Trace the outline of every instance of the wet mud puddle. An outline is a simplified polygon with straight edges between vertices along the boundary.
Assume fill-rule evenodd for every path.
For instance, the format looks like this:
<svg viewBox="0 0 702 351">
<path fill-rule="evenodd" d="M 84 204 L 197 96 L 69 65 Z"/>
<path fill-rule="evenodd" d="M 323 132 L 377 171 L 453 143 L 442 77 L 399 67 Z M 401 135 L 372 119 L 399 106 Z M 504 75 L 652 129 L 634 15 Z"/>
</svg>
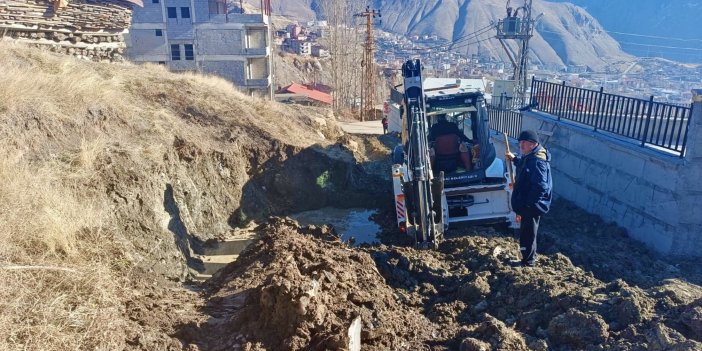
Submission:
<svg viewBox="0 0 702 351">
<path fill-rule="evenodd" d="M 316 210 L 303 212 L 288 216 L 298 222 L 303 226 L 310 225 L 320 225 L 329 224 L 333 226 L 343 241 L 350 241 L 355 246 L 365 243 L 371 244 L 378 241 L 377 236 L 381 230 L 380 226 L 369 218 L 378 211 L 369 209 L 360 208 L 344 209 L 328 207 Z"/>
</svg>

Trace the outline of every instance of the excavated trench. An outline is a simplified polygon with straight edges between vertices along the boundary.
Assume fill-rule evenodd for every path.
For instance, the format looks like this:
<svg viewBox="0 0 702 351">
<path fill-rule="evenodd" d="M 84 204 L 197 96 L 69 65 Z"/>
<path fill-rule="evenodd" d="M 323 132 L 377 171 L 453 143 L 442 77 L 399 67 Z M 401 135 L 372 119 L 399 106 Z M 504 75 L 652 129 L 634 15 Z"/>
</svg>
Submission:
<svg viewBox="0 0 702 351">
<path fill-rule="evenodd" d="M 350 149 L 344 138 L 342 142 L 324 147 L 317 145 L 303 149 L 282 145 L 273 145 L 269 148 L 253 148 L 245 151 L 249 156 L 245 166 L 247 179 L 241 188 L 240 205 L 228 218 L 230 228 L 216 233 L 191 233 L 181 215 L 181 206 L 174 195 L 174 186 L 169 183 L 164 191 L 164 208 L 169 216 L 168 229 L 174 236 L 175 242 L 185 261 L 191 278 L 204 281 L 236 259 L 247 246 L 259 239 L 256 228 L 271 216 L 289 216 L 305 226 L 332 225 L 342 240 L 352 245 L 377 243 L 381 227 L 372 220 L 386 199 L 391 198 L 389 176 L 384 174 L 386 159 L 357 161 L 359 154 Z M 214 154 L 210 162 L 227 165 L 226 157 Z M 187 190 L 181 190 L 182 196 L 189 203 L 193 202 Z M 358 144 L 352 141 L 349 146 L 353 147 Z"/>
</svg>

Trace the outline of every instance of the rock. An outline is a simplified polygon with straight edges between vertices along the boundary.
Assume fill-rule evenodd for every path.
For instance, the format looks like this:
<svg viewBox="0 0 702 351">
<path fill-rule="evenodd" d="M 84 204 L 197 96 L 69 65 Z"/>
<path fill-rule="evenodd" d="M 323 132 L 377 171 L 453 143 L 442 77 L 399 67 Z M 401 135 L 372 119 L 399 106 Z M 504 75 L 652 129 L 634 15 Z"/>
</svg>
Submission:
<svg viewBox="0 0 702 351">
<path fill-rule="evenodd" d="M 537 351 L 548 351 L 549 349 L 548 345 L 546 341 L 541 339 L 538 339 L 533 341 L 528 344 L 530 350 Z"/>
<path fill-rule="evenodd" d="M 700 350 L 699 346 L 702 346 L 702 345 L 691 340 L 686 340 L 683 335 L 661 323 L 659 323 L 652 328 L 645 332 L 645 337 L 648 343 L 648 351 L 672 351 L 695 350 Z"/>
<path fill-rule="evenodd" d="M 669 298 L 673 305 L 685 305 L 690 304 L 696 300 L 702 298 L 702 291 L 696 286 L 687 282 L 676 279 L 668 279 L 663 281 L 663 285 L 657 287 L 652 290 L 657 298 Z"/>
<path fill-rule="evenodd" d="M 481 340 L 488 340 L 493 347 L 493 349 L 501 350 L 524 351 L 529 350 L 525 340 L 521 334 L 513 329 L 507 326 L 501 321 L 494 317 L 486 314 L 484 317 L 486 320 L 475 329 L 474 336 Z"/>
<path fill-rule="evenodd" d="M 626 287 L 621 290 L 621 295 L 626 297 L 612 300 L 613 304 L 612 310 L 615 318 L 618 325 L 623 326 L 640 323 L 650 318 L 652 309 L 654 304 L 653 300 L 647 296 L 641 291 L 637 289 Z"/>
<path fill-rule="evenodd" d="M 587 345 L 600 344 L 606 341 L 609 336 L 607 324 L 600 315 L 584 313 L 575 309 L 570 309 L 565 313 L 553 318 L 549 324 L 547 332 L 550 340 L 579 348 L 583 348 Z"/>
<path fill-rule="evenodd" d="M 486 278 L 481 276 L 475 276 L 474 279 L 465 283 L 461 287 L 458 292 L 459 298 L 466 302 L 470 302 L 479 300 L 484 298 L 489 295 L 491 290 L 488 282 Z"/>
<path fill-rule="evenodd" d="M 687 327 L 690 333 L 690 336 L 698 340 L 702 340 L 702 306 L 697 306 L 693 308 L 683 312 L 680 316 L 680 322 Z"/>
<path fill-rule="evenodd" d="M 487 301 L 483 300 L 473 307 L 474 311 L 479 312 L 485 311 L 488 307 L 488 305 Z"/>
<path fill-rule="evenodd" d="M 467 338 L 462 341 L 459 350 L 462 351 L 490 351 L 492 346 L 488 343 L 472 338 Z"/>
</svg>

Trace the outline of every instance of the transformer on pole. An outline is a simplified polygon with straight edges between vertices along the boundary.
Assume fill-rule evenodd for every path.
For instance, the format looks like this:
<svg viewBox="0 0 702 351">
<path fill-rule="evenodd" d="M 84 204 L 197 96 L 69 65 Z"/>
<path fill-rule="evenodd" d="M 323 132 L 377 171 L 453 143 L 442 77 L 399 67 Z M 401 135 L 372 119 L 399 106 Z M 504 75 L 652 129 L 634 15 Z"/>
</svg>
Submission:
<svg viewBox="0 0 702 351">
<path fill-rule="evenodd" d="M 508 0 L 506 5 L 507 17 L 502 20 L 499 20 L 496 27 L 497 31 L 497 37 L 502 45 L 513 66 L 514 72 L 513 79 L 515 83 L 512 99 L 510 105 L 514 106 L 518 108 L 528 104 L 526 95 L 528 72 L 528 59 L 529 41 L 533 35 L 534 25 L 536 21 L 532 18 L 532 4 L 533 0 L 525 0 L 525 5 L 515 9 L 510 6 L 510 0 Z M 517 40 L 519 44 L 519 49 L 516 59 L 512 54 L 503 41 L 508 39 L 511 40 Z"/>
</svg>

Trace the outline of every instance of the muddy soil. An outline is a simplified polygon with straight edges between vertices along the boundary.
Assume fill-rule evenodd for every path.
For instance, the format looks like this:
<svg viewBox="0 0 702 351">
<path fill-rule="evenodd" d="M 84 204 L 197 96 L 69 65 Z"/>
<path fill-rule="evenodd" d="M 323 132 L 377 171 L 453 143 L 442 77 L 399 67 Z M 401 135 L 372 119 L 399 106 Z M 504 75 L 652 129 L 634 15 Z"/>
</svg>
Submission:
<svg viewBox="0 0 702 351">
<path fill-rule="evenodd" d="M 214 350 L 328 350 L 347 349 L 350 343 L 349 328 L 358 317 L 362 322 L 361 337 L 364 350 L 424 349 L 427 341 L 438 335 L 438 328 L 417 310 L 400 302 L 395 290 L 386 284 L 369 253 L 349 248 L 330 227 L 300 227 L 292 220 L 274 219 L 260 229 L 261 240 L 244 251 L 237 262 L 220 271 L 205 284 L 208 303 L 203 310 L 211 316 L 203 323 L 183 326 L 180 333 L 191 349 Z"/>
<path fill-rule="evenodd" d="M 292 220 L 275 219 L 260 228 L 261 241 L 245 250 L 237 261 L 216 274 L 205 286 L 204 298 L 209 302 L 200 310 L 208 319 L 179 326 L 177 335 L 192 350 L 304 350 L 349 349 L 348 330 L 358 317 L 362 321 L 361 341 L 365 350 L 702 350 L 702 289 L 680 277 L 660 275 L 663 280 L 644 286 L 618 278 L 610 280 L 600 277 L 585 265 L 574 265 L 568 256 L 558 251 L 558 240 L 546 245 L 550 252 L 539 256 L 537 268 L 513 268 L 505 262 L 517 255 L 517 244 L 513 237 L 492 228 L 472 227 L 454 231 L 437 251 L 419 251 L 407 246 L 383 245 L 353 248 L 342 242 L 331 227 L 301 227 Z M 613 255 L 608 260 L 604 254 L 599 262 L 618 269 L 629 265 Z M 644 249 L 623 236 L 617 238 L 630 248 Z M 581 215 L 566 202 L 560 201 L 557 205 Z M 643 275 L 652 274 L 656 267 L 640 267 Z M 697 272 L 680 269 L 677 273 L 693 276 Z M 622 276 L 635 280 L 636 274 L 623 272 Z M 545 235 L 554 235 L 557 231 L 552 227 Z M 596 237 L 596 233 L 577 234 Z"/>
</svg>

